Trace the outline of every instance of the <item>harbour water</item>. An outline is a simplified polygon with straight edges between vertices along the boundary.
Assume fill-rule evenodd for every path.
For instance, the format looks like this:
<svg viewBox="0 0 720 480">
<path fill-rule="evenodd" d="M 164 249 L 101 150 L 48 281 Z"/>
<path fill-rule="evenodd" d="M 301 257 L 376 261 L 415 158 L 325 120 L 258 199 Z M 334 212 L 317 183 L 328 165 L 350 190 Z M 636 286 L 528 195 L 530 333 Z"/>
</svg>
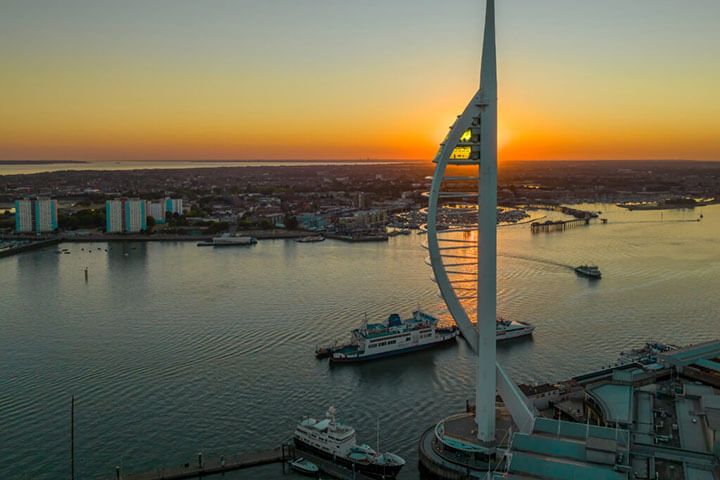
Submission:
<svg viewBox="0 0 720 480">
<path fill-rule="evenodd" d="M 397 452 L 409 462 L 399 478 L 417 478 L 417 438 L 434 421 L 462 409 L 473 393 L 473 357 L 465 344 L 362 365 L 331 366 L 314 358 L 314 346 L 345 338 L 364 316 L 378 320 L 395 311 L 405 316 L 418 306 L 437 314 L 444 314 L 421 249 L 422 235 L 392 237 L 388 243 L 351 244 L 334 241 L 303 244 L 284 240 L 263 241 L 249 248 L 205 249 L 190 243 L 62 244 L 71 254 L 56 254 L 53 247 L 0 260 L 0 478 L 66 479 L 69 471 L 70 395 L 76 394 L 76 470 L 78 478 L 112 477 L 116 464 L 131 472 L 192 461 L 198 454 L 219 455 L 277 446 L 288 437 L 302 414 L 322 415 L 327 405 L 337 406 L 339 418 L 357 427 L 359 440 L 375 445 L 375 425 L 379 417 L 381 449 Z M 621 350 L 639 346 L 649 338 L 684 345 L 720 336 L 720 205 L 697 210 L 629 212 L 610 205 L 585 205 L 586 209 L 601 210 L 610 223 L 532 235 L 528 224 L 499 229 L 499 309 L 506 317 L 536 324 L 535 338 L 500 345 L 497 356 L 517 382 L 540 382 L 561 379 L 609 364 Z M 226 474 L 226 478 L 275 479 L 281 476 L 278 464 L 251 471 Z M 604 276 L 599 282 L 576 276 L 571 266 L 597 262 Z"/>
</svg>

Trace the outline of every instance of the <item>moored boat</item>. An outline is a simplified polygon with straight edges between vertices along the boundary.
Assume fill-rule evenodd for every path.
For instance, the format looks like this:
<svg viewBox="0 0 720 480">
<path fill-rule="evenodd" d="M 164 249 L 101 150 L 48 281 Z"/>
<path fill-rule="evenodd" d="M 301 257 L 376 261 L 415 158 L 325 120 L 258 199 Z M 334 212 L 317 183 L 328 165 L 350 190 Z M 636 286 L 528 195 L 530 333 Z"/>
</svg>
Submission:
<svg viewBox="0 0 720 480">
<path fill-rule="evenodd" d="M 319 476 L 320 469 L 316 464 L 310 461 L 303 458 L 299 458 L 289 463 L 290 467 L 294 470 L 300 473 L 308 476 L 317 477 Z"/>
<path fill-rule="evenodd" d="M 383 453 L 377 452 L 366 444 L 357 444 L 355 428 L 336 422 L 334 407 L 330 407 L 326 413 L 325 418 L 321 420 L 306 417 L 297 426 L 293 435 L 293 440 L 297 451 L 305 451 L 329 460 L 354 472 L 359 472 L 371 477 L 379 479 L 392 479 L 396 477 L 401 469 L 405 464 L 405 460 L 395 454 L 387 452 Z"/>
</svg>

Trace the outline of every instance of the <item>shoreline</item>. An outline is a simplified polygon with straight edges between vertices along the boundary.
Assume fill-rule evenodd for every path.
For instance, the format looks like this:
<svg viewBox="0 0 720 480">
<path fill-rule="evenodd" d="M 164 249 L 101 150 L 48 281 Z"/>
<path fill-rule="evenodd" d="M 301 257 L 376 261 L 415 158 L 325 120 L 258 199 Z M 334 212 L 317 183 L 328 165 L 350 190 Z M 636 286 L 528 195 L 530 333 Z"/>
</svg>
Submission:
<svg viewBox="0 0 720 480">
<path fill-rule="evenodd" d="M 19 240 L 30 241 L 37 243 L 50 241 L 76 243 L 103 242 L 113 242 L 117 241 L 138 242 L 181 241 L 210 241 L 218 235 L 193 235 L 171 234 L 155 234 L 151 235 L 143 234 L 107 234 L 71 235 L 65 234 L 40 236 L 34 235 L 24 235 L 10 234 L 0 235 L 0 241 L 15 241 Z M 266 230 L 248 230 L 235 232 L 240 235 L 252 236 L 260 240 L 289 239 L 301 238 L 310 234 L 308 232 L 295 230 L 290 231 Z"/>
</svg>

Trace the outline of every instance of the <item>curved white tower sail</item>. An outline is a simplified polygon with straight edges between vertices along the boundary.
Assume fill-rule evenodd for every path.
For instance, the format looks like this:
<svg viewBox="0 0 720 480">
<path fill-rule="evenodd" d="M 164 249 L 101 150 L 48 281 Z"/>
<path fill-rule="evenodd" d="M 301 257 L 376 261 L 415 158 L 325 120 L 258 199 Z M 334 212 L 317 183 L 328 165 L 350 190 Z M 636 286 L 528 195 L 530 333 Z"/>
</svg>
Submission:
<svg viewBox="0 0 720 480">
<path fill-rule="evenodd" d="M 497 148 L 497 81 L 494 0 L 487 0 L 480 87 L 451 128 L 434 161 L 436 165 L 429 198 L 427 232 L 430 263 L 441 294 L 453 318 L 478 356 L 476 394 L 476 410 L 477 436 L 480 443 L 491 448 L 495 441 L 496 355 L 496 340 Z M 498 366 L 501 393 L 516 423 L 524 431 L 532 422 L 532 413 L 523 395 Z M 467 312 L 475 309 L 475 319 Z"/>
</svg>

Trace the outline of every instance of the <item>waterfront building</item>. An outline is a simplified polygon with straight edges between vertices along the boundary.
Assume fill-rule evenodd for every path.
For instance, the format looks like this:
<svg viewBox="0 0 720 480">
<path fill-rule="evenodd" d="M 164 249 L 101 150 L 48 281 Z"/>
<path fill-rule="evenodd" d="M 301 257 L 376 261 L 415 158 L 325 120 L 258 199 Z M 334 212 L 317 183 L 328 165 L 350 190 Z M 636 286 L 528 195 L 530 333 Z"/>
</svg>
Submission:
<svg viewBox="0 0 720 480">
<path fill-rule="evenodd" d="M 15 229 L 17 233 L 31 233 L 29 232 L 44 233 L 51 232 L 57 230 L 58 226 L 57 200 L 43 197 L 32 198 L 34 199 L 26 198 L 15 201 Z"/>
<path fill-rule="evenodd" d="M 327 226 L 324 218 L 320 215 L 312 213 L 304 212 L 306 213 L 300 213 L 297 217 L 298 223 L 301 228 L 306 230 L 317 231 L 324 230 Z"/>
<path fill-rule="evenodd" d="M 164 198 L 165 206 L 165 213 L 172 215 L 176 213 L 179 215 L 183 215 L 183 198 L 178 198 L 174 199 L 169 197 Z"/>
<path fill-rule="evenodd" d="M 159 201 L 148 201 L 146 207 L 147 213 L 149 217 L 152 217 L 156 224 L 164 224 L 166 219 L 166 202 L 164 199 Z"/>
<path fill-rule="evenodd" d="M 120 198 L 106 201 L 106 233 L 137 233 L 147 229 L 146 201 L 139 199 Z"/>
</svg>

